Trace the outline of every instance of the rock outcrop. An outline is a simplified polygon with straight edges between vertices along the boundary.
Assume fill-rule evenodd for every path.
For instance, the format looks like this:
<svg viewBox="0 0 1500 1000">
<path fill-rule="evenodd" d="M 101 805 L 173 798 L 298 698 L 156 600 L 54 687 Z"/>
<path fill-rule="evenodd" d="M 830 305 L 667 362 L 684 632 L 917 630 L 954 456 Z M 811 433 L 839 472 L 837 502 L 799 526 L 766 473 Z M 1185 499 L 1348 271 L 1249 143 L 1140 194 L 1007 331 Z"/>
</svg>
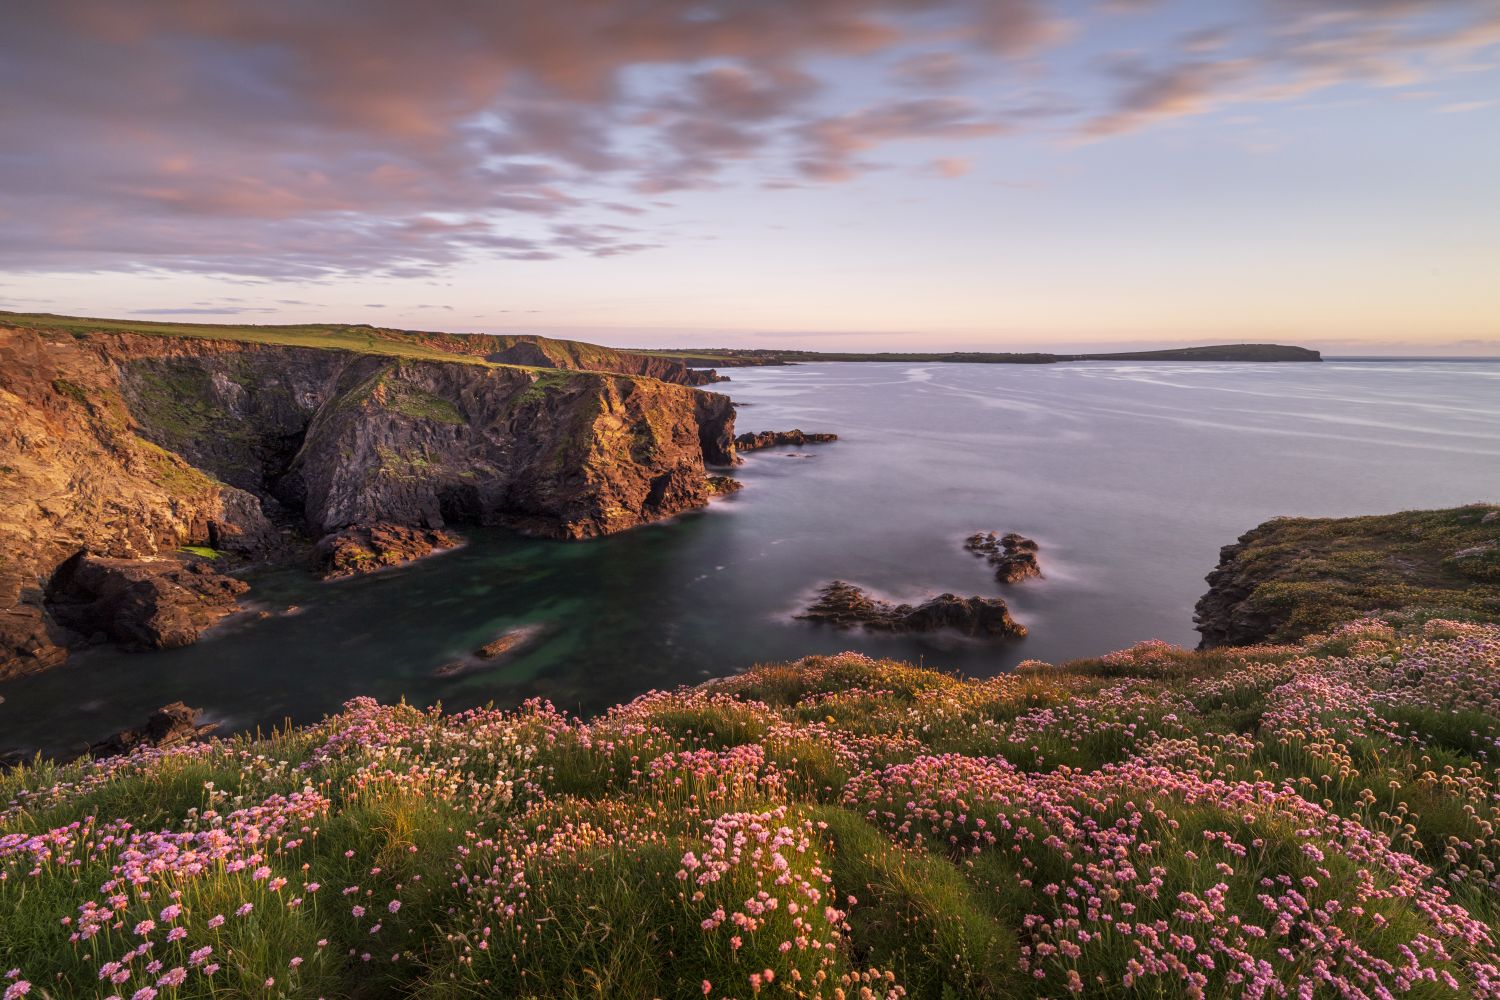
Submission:
<svg viewBox="0 0 1500 1000">
<path fill-rule="evenodd" d="M 239 609 L 238 598 L 250 588 L 244 581 L 215 572 L 206 560 L 188 558 L 125 559 L 98 557 L 85 552 L 68 559 L 53 575 L 46 592 L 47 610 L 68 635 L 68 645 L 73 648 L 110 642 L 132 651 L 175 648 L 195 643 L 203 631 Z"/>
<path fill-rule="evenodd" d="M 94 743 L 90 748 L 90 755 L 96 759 L 127 754 L 144 747 L 169 747 L 193 740 L 205 735 L 217 728 L 217 723 L 199 724 L 201 711 L 178 701 L 159 708 L 141 727 L 123 730 L 104 740 Z"/>
<path fill-rule="evenodd" d="M 386 522 L 370 525 L 352 525 L 325 536 L 315 547 L 318 570 L 324 580 L 347 578 L 405 564 L 440 551 L 455 548 L 463 544 L 464 539 L 456 533 L 442 529 L 417 528 Z"/>
<path fill-rule="evenodd" d="M 950 593 L 941 594 L 917 605 L 892 603 L 872 598 L 860 588 L 843 581 L 834 581 L 819 591 L 818 599 L 796 618 L 847 628 L 859 625 L 872 630 L 892 632 L 929 632 L 950 628 L 971 636 L 998 636 L 1021 637 L 1026 635 L 1026 628 L 1012 619 L 1004 601 L 997 598 L 959 597 Z"/>
<path fill-rule="evenodd" d="M 799 429 L 788 431 L 766 431 L 739 435 L 734 441 L 737 451 L 744 452 L 779 446 L 801 446 L 811 443 L 826 443 L 838 440 L 838 435 L 833 433 L 806 433 Z"/>
<path fill-rule="evenodd" d="M 1222 549 L 1218 566 L 1206 577 L 1210 589 L 1196 605 L 1195 621 L 1202 638 L 1199 648 L 1293 642 L 1367 614 L 1418 610 L 1432 614 L 1500 620 L 1500 506 L 1479 504 L 1457 508 L 1349 518 L 1279 518 L 1263 523 Z"/>
<path fill-rule="evenodd" d="M 613 533 L 705 504 L 716 493 L 705 466 L 735 464 L 732 400 L 682 384 L 698 378 L 662 367 L 676 382 L 592 368 L 614 363 L 654 371 L 671 361 L 575 346 L 537 367 L 489 363 L 477 357 L 526 347 L 520 339 L 503 346 L 460 337 L 447 358 L 393 354 L 388 331 L 377 353 L 349 347 L 348 335 L 330 347 L 200 337 L 0 327 L 0 679 L 62 663 L 69 634 L 104 631 L 61 626 L 47 611 L 47 585 L 62 564 L 80 552 L 112 559 L 153 559 L 188 545 L 209 546 L 241 559 L 264 558 L 295 528 L 315 539 L 356 528 L 352 536 L 326 546 L 334 571 L 389 564 L 386 554 L 360 561 L 352 555 L 374 525 L 413 530 L 382 549 L 391 556 L 422 549 L 421 535 L 463 524 L 499 525 L 554 538 L 583 538 Z M 412 334 L 396 348 L 435 354 L 422 335 Z"/>
<path fill-rule="evenodd" d="M 964 545 L 967 550 L 977 555 L 985 557 L 996 572 L 996 579 L 1003 584 L 1014 584 L 1030 578 L 1038 578 L 1042 576 L 1037 556 L 1038 548 L 1036 541 L 1012 532 L 1001 536 L 992 531 L 973 534 L 966 539 Z"/>
<path fill-rule="evenodd" d="M 146 559 L 171 554 L 184 545 L 210 545 L 225 552 L 249 555 L 267 550 L 279 538 L 255 496 L 207 475 L 179 456 L 142 437 L 123 397 L 118 368 L 85 342 L 69 336 L 45 336 L 34 331 L 0 328 L 0 680 L 63 663 L 69 634 L 47 610 L 47 586 L 60 566 L 84 550 L 97 559 Z"/>
</svg>

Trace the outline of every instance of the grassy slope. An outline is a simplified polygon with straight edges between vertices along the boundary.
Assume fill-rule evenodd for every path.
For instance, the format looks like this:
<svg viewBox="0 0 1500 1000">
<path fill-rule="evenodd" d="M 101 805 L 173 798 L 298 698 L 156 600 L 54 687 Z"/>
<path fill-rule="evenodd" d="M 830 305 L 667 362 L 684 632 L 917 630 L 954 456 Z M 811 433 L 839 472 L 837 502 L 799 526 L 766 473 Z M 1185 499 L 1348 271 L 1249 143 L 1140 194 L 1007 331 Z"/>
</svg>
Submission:
<svg viewBox="0 0 1500 1000">
<path fill-rule="evenodd" d="M 80 334 L 95 332 L 126 332 L 157 336 L 184 337 L 303 347 L 309 347 L 428 360 L 439 360 L 484 364 L 482 359 L 431 346 L 399 331 L 386 331 L 366 326 L 312 325 L 259 325 L 158 323 L 19 313 L 0 311 L 0 323 Z"/>
<path fill-rule="evenodd" d="M 379 328 L 366 325 L 315 324 L 297 325 L 207 324 L 116 320 L 37 313 L 17 313 L 0 310 L 0 325 L 12 325 L 84 335 L 94 332 L 124 332 L 156 336 L 182 337 L 328 349 L 423 360 L 438 360 L 482 365 L 491 364 L 485 358 L 521 344 L 533 348 L 548 359 L 547 367 L 508 362 L 499 366 L 544 370 L 590 369 L 628 374 L 619 351 L 588 343 L 535 336 L 436 333 Z"/>
<path fill-rule="evenodd" d="M 0 964 L 58 998 L 161 989 L 163 996 L 895 997 L 1152 996 L 1239 996 L 1251 981 L 1314 989 L 1329 976 L 1419 997 L 1460 996 L 1496 971 L 1496 824 L 1500 822 L 1500 627 L 1403 618 L 1350 625 L 1302 645 L 1192 653 L 1155 643 L 1059 668 L 1036 664 L 981 682 L 850 654 L 766 667 L 678 692 L 649 694 L 588 724 L 543 707 L 447 716 L 359 701 L 328 722 L 260 741 L 222 742 L 101 763 L 22 769 L 0 778 Z"/>
<path fill-rule="evenodd" d="M 1273 625 L 1266 635 L 1271 641 L 1292 641 L 1365 613 L 1410 607 L 1443 608 L 1454 614 L 1500 620 L 1500 505 L 1476 505 L 1457 508 L 1338 519 L 1278 518 L 1244 535 L 1231 570 L 1256 584 L 1245 601 L 1245 610 Z"/>
</svg>

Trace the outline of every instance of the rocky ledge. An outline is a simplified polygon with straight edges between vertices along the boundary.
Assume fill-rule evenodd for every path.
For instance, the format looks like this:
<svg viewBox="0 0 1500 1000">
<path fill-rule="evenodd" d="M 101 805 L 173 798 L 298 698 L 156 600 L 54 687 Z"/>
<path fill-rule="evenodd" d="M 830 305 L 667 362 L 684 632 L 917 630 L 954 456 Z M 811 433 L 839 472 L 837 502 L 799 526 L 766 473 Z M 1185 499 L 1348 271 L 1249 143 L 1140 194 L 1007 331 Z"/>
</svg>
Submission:
<svg viewBox="0 0 1500 1000">
<path fill-rule="evenodd" d="M 891 603 L 873 598 L 857 586 L 836 580 L 820 590 L 817 600 L 796 618 L 847 628 L 859 625 L 872 630 L 892 632 L 928 632 L 951 628 L 969 636 L 1026 636 L 1026 628 L 1012 619 L 1005 602 L 999 598 L 965 597 L 944 593 L 916 605 Z"/>
<path fill-rule="evenodd" d="M 735 438 L 735 448 L 740 452 L 757 450 L 779 446 L 801 446 L 811 443 L 827 443 L 837 441 L 839 435 L 832 433 L 808 433 L 798 429 L 787 431 L 766 431 L 742 434 Z"/>
<path fill-rule="evenodd" d="M 1008 533 L 1002 536 L 992 531 L 973 534 L 966 539 L 963 547 L 976 555 L 985 557 L 996 572 L 996 579 L 1003 584 L 1014 584 L 1029 578 L 1038 578 L 1042 576 L 1037 556 L 1039 546 L 1035 541 L 1015 533 Z"/>
<path fill-rule="evenodd" d="M 404 564 L 464 544 L 462 536 L 444 529 L 417 528 L 386 522 L 370 525 L 353 525 L 324 537 L 315 548 L 319 572 L 324 580 L 342 579 Z"/>
<path fill-rule="evenodd" d="M 217 723 L 199 724 L 201 711 L 178 701 L 159 708 L 142 727 L 123 730 L 104 740 L 94 743 L 90 748 L 90 756 L 100 758 L 125 755 L 144 747 L 169 747 L 193 740 L 210 733 L 217 728 Z"/>
<path fill-rule="evenodd" d="M 74 648 L 111 642 L 130 650 L 176 648 L 194 643 L 203 631 L 239 609 L 238 598 L 250 588 L 244 581 L 214 571 L 208 561 L 191 557 L 135 560 L 99 557 L 82 552 L 65 562 L 52 577 L 47 596 L 52 619 L 67 632 L 68 645 Z"/>
</svg>

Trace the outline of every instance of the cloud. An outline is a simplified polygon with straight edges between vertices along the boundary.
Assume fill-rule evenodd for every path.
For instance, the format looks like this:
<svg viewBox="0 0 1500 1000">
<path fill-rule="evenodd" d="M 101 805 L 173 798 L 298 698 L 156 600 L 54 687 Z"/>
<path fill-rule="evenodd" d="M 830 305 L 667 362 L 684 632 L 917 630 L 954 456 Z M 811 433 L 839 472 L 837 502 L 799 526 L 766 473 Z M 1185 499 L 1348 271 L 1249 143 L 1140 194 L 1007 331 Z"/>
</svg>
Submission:
<svg viewBox="0 0 1500 1000">
<path fill-rule="evenodd" d="M 1097 19 L 1060 0 L 579 0 L 415 5 L 406 0 L 164 0 L 128 6 L 108 0 L 13 4 L 0 42 L 0 272 L 128 270 L 146 273 L 211 272 L 246 279 L 429 275 L 474 258 L 531 260 L 640 253 L 664 239 L 647 228 L 661 193 L 738 184 L 766 189 L 852 181 L 880 165 L 883 146 L 920 143 L 918 162 L 955 164 L 923 172 L 954 177 L 968 144 L 1026 129 L 1072 129 L 1099 140 L 1241 102 L 1289 99 L 1348 80 L 1384 86 L 1432 73 L 1500 40 L 1500 12 L 1492 0 L 1247 0 L 1245 17 L 1226 25 L 1223 5 L 1185 5 L 1212 21 L 1197 29 L 1174 22 L 1156 50 L 1107 67 L 1107 92 L 1060 74 L 1054 51 Z"/>
<path fill-rule="evenodd" d="M 933 97 L 912 99 L 863 109 L 847 115 L 827 117 L 809 122 L 797 130 L 805 152 L 797 162 L 797 168 L 804 178 L 826 181 L 847 180 L 870 166 L 857 161 L 856 156 L 879 145 L 895 141 L 919 139 L 962 139 L 995 136 L 1006 132 L 1010 126 L 1000 120 L 984 116 L 978 106 L 966 99 L 954 97 Z"/>
<path fill-rule="evenodd" d="M 973 162 L 970 158 L 950 157 L 944 157 L 933 160 L 929 166 L 933 173 L 943 178 L 950 179 L 955 179 L 965 176 L 973 170 Z"/>
<path fill-rule="evenodd" d="M 1409 86 L 1451 69 L 1454 60 L 1500 43 L 1500 5 L 1493 0 L 1258 0 L 1256 17 L 1235 25 L 1216 24 L 1193 30 L 1179 38 L 1179 48 L 1189 56 L 1151 65 L 1135 52 L 1115 60 L 1107 67 L 1116 84 L 1110 108 L 1086 118 L 1078 128 L 1080 138 L 1094 140 L 1139 130 L 1168 120 L 1199 115 L 1234 104 L 1292 100 L 1342 84 L 1393 87 Z"/>
<path fill-rule="evenodd" d="M 897 85 L 933 89 L 949 89 L 960 83 L 971 71 L 971 64 L 962 54 L 952 51 L 921 52 L 907 57 L 895 63 L 890 72 L 891 78 Z"/>
<path fill-rule="evenodd" d="M 0 43 L 0 213 L 7 230 L 0 268 L 15 270 L 98 268 L 221 271 L 252 276 L 311 277 L 350 272 L 420 274 L 476 254 L 539 260 L 565 252 L 624 253 L 652 241 L 578 236 L 602 216 L 640 210 L 621 194 L 711 186 L 731 163 L 792 155 L 787 138 L 798 125 L 830 113 L 807 107 L 823 88 L 804 63 L 868 56 L 940 34 L 953 47 L 1007 59 L 1033 56 L 1060 33 L 1045 0 L 666 0 L 413 5 L 403 0 L 220 0 L 165 0 L 127 10 L 110 0 L 65 0 L 9 10 Z M 566 239 L 550 226 L 566 218 Z"/>
</svg>

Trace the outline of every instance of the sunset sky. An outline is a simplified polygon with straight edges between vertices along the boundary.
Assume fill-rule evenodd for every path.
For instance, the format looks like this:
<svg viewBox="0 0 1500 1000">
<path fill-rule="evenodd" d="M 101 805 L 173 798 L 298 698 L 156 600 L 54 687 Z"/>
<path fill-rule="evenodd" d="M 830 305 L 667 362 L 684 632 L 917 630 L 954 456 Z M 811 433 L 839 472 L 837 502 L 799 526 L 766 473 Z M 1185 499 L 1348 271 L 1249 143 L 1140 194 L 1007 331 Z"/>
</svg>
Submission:
<svg viewBox="0 0 1500 1000">
<path fill-rule="evenodd" d="M 884 0 L 519 0 L 515 2 L 64 1 L 12 4 L 0 29 L 0 307 L 143 318 L 252 322 L 342 321 L 427 329 L 537 332 L 635 346 L 778 346 L 843 350 L 1042 348 L 1252 341 L 1296 342 L 1332 353 L 1500 354 L 1500 0 Z"/>
</svg>

